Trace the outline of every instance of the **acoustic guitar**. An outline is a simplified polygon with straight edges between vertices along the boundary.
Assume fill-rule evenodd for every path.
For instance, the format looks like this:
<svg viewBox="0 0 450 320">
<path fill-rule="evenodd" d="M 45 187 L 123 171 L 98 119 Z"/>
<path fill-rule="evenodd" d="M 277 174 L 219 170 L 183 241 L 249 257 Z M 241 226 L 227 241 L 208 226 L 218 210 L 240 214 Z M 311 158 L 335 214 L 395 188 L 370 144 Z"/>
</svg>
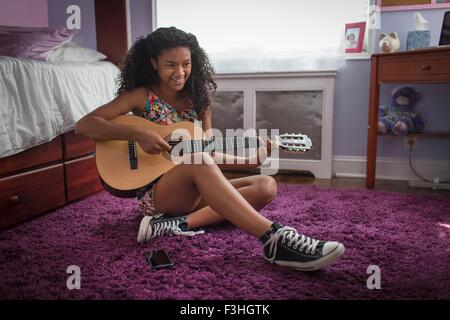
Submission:
<svg viewBox="0 0 450 320">
<path fill-rule="evenodd" d="M 204 133 L 201 127 L 189 121 L 184 121 L 169 125 L 160 125 L 143 118 L 131 115 L 121 115 L 111 120 L 112 122 L 127 125 L 138 125 L 147 127 L 160 135 L 172 148 L 170 152 L 163 152 L 159 154 L 151 154 L 144 152 L 135 141 L 113 140 L 96 142 L 96 166 L 105 189 L 112 194 L 119 197 L 135 197 L 138 189 L 147 186 L 163 174 L 170 170 L 188 156 L 195 153 L 204 152 L 223 152 L 229 150 L 258 148 L 260 140 L 256 136 L 204 139 Z M 289 152 L 304 152 L 310 150 L 312 145 L 311 141 L 306 135 L 298 134 L 284 134 L 272 138 L 274 146 Z"/>
</svg>

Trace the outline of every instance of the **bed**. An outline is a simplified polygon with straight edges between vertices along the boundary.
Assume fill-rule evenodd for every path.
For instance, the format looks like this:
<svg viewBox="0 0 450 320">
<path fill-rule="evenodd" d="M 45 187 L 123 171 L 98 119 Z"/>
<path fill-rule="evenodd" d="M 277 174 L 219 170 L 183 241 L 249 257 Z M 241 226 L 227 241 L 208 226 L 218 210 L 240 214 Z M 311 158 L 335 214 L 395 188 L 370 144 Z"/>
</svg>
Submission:
<svg viewBox="0 0 450 320">
<path fill-rule="evenodd" d="M 2 79 L 0 83 L 0 120 L 0 158 L 7 157 L 52 140 L 58 136 L 72 130 L 76 122 L 82 117 L 99 106 L 106 103 L 114 98 L 115 88 L 115 80 L 120 70 L 111 62 L 101 61 L 88 63 L 82 62 L 60 62 L 56 63 L 26 59 L 19 59 L 0 55 L 0 75 Z"/>
<path fill-rule="evenodd" d="M 99 106 L 113 99 L 115 92 L 115 80 L 120 70 L 112 62 L 102 61 L 88 63 L 80 62 L 68 62 L 54 63 L 0 56 L 0 73 L 2 80 L 0 84 L 0 164 L 0 227 L 4 228 L 54 208 L 79 199 L 100 190 L 101 186 L 97 175 L 93 156 L 94 142 L 75 135 L 73 129 L 76 122 L 82 117 Z"/>
<path fill-rule="evenodd" d="M 127 44 L 125 0 L 108 1 L 104 0 L 95 0 L 97 39 L 97 49 L 106 55 L 108 61 L 82 62 L 57 62 L 39 61 L 8 56 L 0 56 L 0 152 L 0 230 L 10 227 L 97 192 L 103 190 L 95 165 L 95 142 L 76 135 L 73 130 L 75 123 L 83 116 L 97 107 L 113 99 L 116 88 L 115 80 L 119 71 L 117 66 L 126 54 Z M 114 13 L 117 23 L 111 28 L 110 18 Z"/>
</svg>

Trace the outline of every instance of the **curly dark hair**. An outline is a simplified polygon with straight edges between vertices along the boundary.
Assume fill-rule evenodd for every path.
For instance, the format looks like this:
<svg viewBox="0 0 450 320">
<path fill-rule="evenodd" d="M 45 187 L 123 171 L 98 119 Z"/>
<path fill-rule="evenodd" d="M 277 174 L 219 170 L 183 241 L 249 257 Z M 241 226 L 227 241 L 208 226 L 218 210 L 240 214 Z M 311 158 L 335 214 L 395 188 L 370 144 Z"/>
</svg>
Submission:
<svg viewBox="0 0 450 320">
<path fill-rule="evenodd" d="M 214 70 L 210 63 L 206 52 L 200 47 L 196 37 L 192 34 L 183 31 L 174 27 L 159 28 L 145 37 L 140 37 L 130 49 L 124 61 L 121 66 L 121 72 L 116 81 L 119 87 L 117 94 L 118 95 L 142 86 L 151 87 L 158 84 L 159 78 L 157 73 L 150 62 L 151 58 L 156 60 L 162 51 L 180 46 L 189 48 L 191 55 L 191 73 L 182 91 L 185 92 L 192 101 L 194 105 L 194 109 L 198 114 L 202 114 L 211 104 L 210 97 L 210 93 L 216 90 L 217 86 L 213 79 Z"/>
</svg>

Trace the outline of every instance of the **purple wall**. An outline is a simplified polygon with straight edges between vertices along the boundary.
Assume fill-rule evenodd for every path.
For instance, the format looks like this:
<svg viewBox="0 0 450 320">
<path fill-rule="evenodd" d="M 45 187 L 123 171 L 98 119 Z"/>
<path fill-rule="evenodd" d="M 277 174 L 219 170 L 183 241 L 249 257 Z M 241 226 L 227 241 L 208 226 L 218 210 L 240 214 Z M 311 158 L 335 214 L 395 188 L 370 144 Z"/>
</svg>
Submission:
<svg viewBox="0 0 450 320">
<path fill-rule="evenodd" d="M 133 44 L 138 36 L 145 36 L 152 32 L 152 13 L 151 0 L 130 0 L 130 5 L 131 27 L 131 43 Z"/>
<path fill-rule="evenodd" d="M 370 78 L 370 59 L 360 61 L 347 61 L 345 68 L 341 69 L 336 82 L 333 154 L 343 156 L 365 156 L 367 143 L 368 104 Z M 423 95 L 416 108 L 422 115 L 425 121 L 427 130 L 450 132 L 450 84 L 430 85 L 411 85 Z M 402 12 L 386 12 L 381 15 L 381 32 L 397 32 L 401 41 L 401 50 L 406 50 L 406 42 L 407 32 L 413 29 L 413 11 L 406 11 Z M 436 138 L 423 138 L 418 140 L 418 145 L 414 152 L 414 159 L 450 160 L 450 139 Z M 404 148 L 403 137 L 379 137 L 377 157 L 406 158 L 409 151 Z M 438 43 L 445 10 L 421 10 L 422 15 L 430 22 L 431 38 L 431 46 L 436 46 Z M 391 84 L 381 86 L 380 99 L 380 104 L 387 104 L 390 100 L 390 92 L 397 86 Z"/>
<path fill-rule="evenodd" d="M 48 26 L 48 7 L 47 0 L 0 0 L 0 25 L 18 26 L 35 27 L 44 27 Z"/>
<path fill-rule="evenodd" d="M 66 20 L 70 15 L 66 13 L 67 7 L 71 5 L 79 5 L 81 12 L 81 31 L 75 36 L 74 41 L 80 45 L 88 48 L 95 49 L 97 48 L 96 42 L 95 13 L 94 0 L 48 0 L 48 10 L 49 26 L 66 26 Z"/>
</svg>

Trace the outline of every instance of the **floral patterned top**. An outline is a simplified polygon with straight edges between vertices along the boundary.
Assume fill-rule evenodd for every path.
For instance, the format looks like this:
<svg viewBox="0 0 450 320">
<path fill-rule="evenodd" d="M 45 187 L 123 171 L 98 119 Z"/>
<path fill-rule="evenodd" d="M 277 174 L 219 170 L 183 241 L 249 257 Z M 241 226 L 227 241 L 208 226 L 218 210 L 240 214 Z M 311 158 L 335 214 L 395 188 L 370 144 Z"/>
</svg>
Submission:
<svg viewBox="0 0 450 320">
<path fill-rule="evenodd" d="M 142 117 L 153 122 L 163 125 L 168 125 L 182 121 L 190 121 L 199 124 L 198 115 L 196 111 L 192 109 L 188 109 L 181 112 L 157 96 L 150 89 L 148 99 L 145 106 L 145 110 Z M 151 199 L 153 196 L 153 188 L 161 177 L 159 177 L 148 185 L 138 189 L 136 195 L 139 201 L 139 205 L 142 211 L 146 215 L 155 213 L 155 209 Z"/>
<path fill-rule="evenodd" d="M 143 113 L 143 117 L 153 122 L 164 125 L 169 125 L 177 122 L 184 121 L 191 121 L 198 124 L 198 115 L 196 111 L 192 109 L 182 110 L 184 111 L 180 112 L 174 107 L 169 104 L 157 96 L 150 90 L 148 99 L 145 106 L 145 112 Z"/>
</svg>

